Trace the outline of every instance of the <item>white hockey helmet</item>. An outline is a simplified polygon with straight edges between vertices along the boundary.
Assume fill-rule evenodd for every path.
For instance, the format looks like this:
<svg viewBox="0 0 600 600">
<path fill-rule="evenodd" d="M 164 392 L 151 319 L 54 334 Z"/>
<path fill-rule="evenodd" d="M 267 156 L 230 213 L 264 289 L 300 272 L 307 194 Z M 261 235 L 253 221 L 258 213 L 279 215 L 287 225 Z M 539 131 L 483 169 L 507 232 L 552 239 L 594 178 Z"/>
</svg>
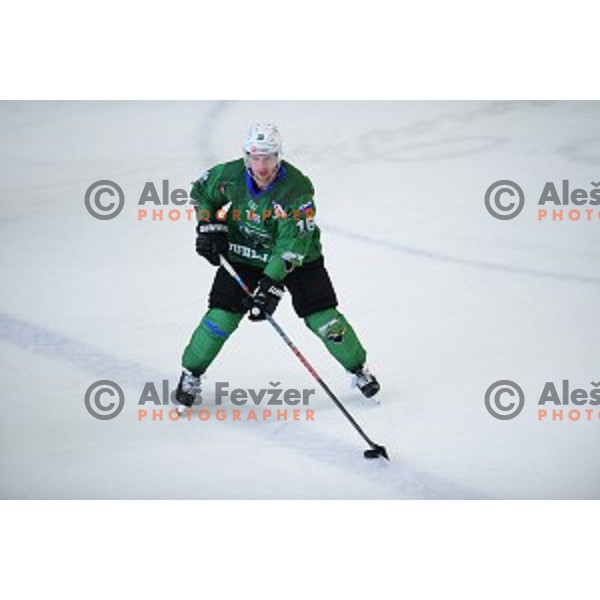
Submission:
<svg viewBox="0 0 600 600">
<path fill-rule="evenodd" d="M 260 155 L 269 154 L 276 154 L 279 162 L 281 160 L 282 150 L 282 142 L 280 133 L 277 126 L 271 123 L 255 123 L 249 129 L 244 142 L 243 147 L 244 155 L 256 154 Z"/>
</svg>

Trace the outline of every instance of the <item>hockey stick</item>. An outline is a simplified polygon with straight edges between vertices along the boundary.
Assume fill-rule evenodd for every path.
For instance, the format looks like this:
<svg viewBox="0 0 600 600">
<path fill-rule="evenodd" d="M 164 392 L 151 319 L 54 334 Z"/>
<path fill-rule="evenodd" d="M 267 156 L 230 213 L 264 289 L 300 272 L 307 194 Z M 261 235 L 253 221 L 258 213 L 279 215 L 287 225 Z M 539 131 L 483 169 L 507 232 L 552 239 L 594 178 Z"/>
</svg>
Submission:
<svg viewBox="0 0 600 600">
<path fill-rule="evenodd" d="M 376 458 L 383 456 L 386 460 L 390 461 L 385 447 L 377 444 L 372 441 L 319 375 L 313 367 L 270 314 L 266 313 L 266 319 L 273 327 L 279 335 L 313 377 L 320 385 L 330 398 L 341 411 L 360 435 L 368 444 L 370 448 L 364 451 L 364 456 L 369 459 Z M 252 298 L 252 292 L 240 277 L 226 258 L 220 255 L 220 261 L 221 265 L 231 276 L 248 296 Z"/>
</svg>

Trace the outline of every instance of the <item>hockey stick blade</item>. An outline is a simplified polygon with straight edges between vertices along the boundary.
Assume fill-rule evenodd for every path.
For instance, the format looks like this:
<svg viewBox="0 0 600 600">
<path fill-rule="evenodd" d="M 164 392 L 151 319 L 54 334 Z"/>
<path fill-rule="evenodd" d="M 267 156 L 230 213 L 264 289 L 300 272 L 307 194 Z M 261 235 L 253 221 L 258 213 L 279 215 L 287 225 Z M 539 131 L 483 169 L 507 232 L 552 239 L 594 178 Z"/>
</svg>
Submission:
<svg viewBox="0 0 600 600">
<path fill-rule="evenodd" d="M 364 457 L 368 459 L 373 459 L 378 458 L 381 456 L 385 458 L 389 462 L 390 460 L 385 447 L 377 444 L 373 444 L 371 448 L 364 451 Z"/>
</svg>

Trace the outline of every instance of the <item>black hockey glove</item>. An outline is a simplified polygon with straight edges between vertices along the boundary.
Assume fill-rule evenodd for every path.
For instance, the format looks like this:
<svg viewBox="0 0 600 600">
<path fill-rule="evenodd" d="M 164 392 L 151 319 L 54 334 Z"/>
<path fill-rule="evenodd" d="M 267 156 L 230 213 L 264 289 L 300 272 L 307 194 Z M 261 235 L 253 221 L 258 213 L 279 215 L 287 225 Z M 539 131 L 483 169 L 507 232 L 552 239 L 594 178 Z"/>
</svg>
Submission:
<svg viewBox="0 0 600 600">
<path fill-rule="evenodd" d="M 200 221 L 197 226 L 196 230 L 197 234 L 196 243 L 196 252 L 210 262 L 213 266 L 219 266 L 220 262 L 219 257 L 220 254 L 227 256 L 228 248 L 228 228 L 227 223 L 211 221 Z"/>
<path fill-rule="evenodd" d="M 268 277 L 266 275 L 260 279 L 254 292 L 252 298 L 248 298 L 249 318 L 252 321 L 262 321 L 266 319 L 266 314 L 272 315 L 284 293 L 284 289 L 282 285 Z"/>
</svg>

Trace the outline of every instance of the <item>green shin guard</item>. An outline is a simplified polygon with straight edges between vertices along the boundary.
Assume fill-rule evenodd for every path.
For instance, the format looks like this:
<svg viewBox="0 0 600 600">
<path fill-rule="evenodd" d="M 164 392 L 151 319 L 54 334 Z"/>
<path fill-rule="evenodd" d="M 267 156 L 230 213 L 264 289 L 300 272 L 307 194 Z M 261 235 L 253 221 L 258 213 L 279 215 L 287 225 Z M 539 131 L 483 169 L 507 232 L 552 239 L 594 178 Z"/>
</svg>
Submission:
<svg viewBox="0 0 600 600">
<path fill-rule="evenodd" d="M 310 329 L 321 338 L 330 353 L 346 370 L 352 371 L 362 366 L 366 360 L 366 352 L 353 329 L 342 314 L 335 307 L 309 315 L 305 318 L 305 322 Z"/>
<path fill-rule="evenodd" d="M 193 334 L 190 341 L 183 354 L 182 361 L 182 366 L 196 376 L 203 374 L 216 357 L 227 339 L 236 329 L 244 315 L 214 308 L 207 312 Z"/>
</svg>

